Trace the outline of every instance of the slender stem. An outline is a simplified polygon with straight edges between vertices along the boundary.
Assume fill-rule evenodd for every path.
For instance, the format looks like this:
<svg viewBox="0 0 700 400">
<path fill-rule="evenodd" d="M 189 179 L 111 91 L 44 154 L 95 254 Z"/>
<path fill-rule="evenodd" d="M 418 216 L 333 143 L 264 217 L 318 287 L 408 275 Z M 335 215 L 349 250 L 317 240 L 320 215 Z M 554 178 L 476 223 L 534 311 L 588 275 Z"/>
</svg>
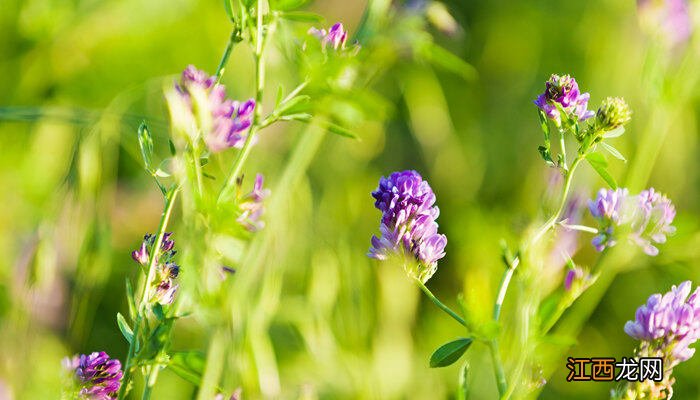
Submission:
<svg viewBox="0 0 700 400">
<path fill-rule="evenodd" d="M 118 399 L 124 399 L 130 383 L 133 360 L 136 350 L 136 344 L 143 319 L 152 281 L 155 275 L 155 267 L 157 263 L 157 250 L 161 246 L 177 195 L 181 188 L 177 187 L 166 193 L 164 209 L 161 217 L 156 235 L 156 240 L 152 248 L 149 257 L 149 262 L 147 275 L 144 284 L 140 302 L 138 305 L 138 309 L 133 331 L 133 338 L 129 346 L 128 354 L 125 362 L 124 373 Z"/>
<path fill-rule="evenodd" d="M 536 233 L 528 244 L 533 245 L 537 243 L 554 225 L 559 219 L 565 207 L 575 169 L 583 159 L 583 157 L 579 155 L 572 163 L 571 167 L 566 172 L 564 186 L 558 207 L 556 211 Z"/>
<path fill-rule="evenodd" d="M 219 327 L 215 331 L 210 339 L 204 372 L 202 377 L 202 381 L 197 398 L 199 400 L 208 400 L 213 398 L 216 394 L 225 360 L 225 351 L 226 339 L 224 329 Z"/>
<path fill-rule="evenodd" d="M 497 340 L 493 340 L 488 342 L 488 344 L 493 362 L 494 372 L 495 373 L 497 386 L 500 398 L 503 398 L 508 389 L 507 383 L 503 366 L 500 361 L 500 357 L 498 348 L 498 344 Z"/>
<path fill-rule="evenodd" d="M 234 45 L 237 41 L 239 33 L 238 27 L 234 26 L 232 29 L 227 45 L 216 71 L 215 75 L 216 77 L 216 82 L 219 83 L 221 79 L 225 69 L 227 63 L 229 59 Z"/>
<path fill-rule="evenodd" d="M 192 161 L 194 164 L 197 186 L 197 194 L 198 200 L 202 200 L 203 190 L 203 176 L 199 150 L 194 150 L 193 148 L 192 155 Z"/>
<path fill-rule="evenodd" d="M 554 214 L 545 223 L 537 232 L 527 245 L 533 245 L 539 241 L 558 221 L 565 207 L 566 201 L 568 197 L 573 175 L 575 170 L 583 158 L 580 154 L 572 163 L 571 167 L 568 169 L 564 160 L 564 167 L 565 181 L 558 207 Z M 512 276 L 520 263 L 520 257 L 518 256 L 510 263 L 505 271 L 498 289 L 498 294 L 494 306 L 493 317 L 495 322 L 499 321 L 502 308 Z M 490 343 L 492 357 L 500 395 L 503 397 L 507 390 L 507 384 L 498 352 L 498 339 L 494 338 Z M 562 141 L 562 151 L 565 155 L 564 143 Z"/>
<path fill-rule="evenodd" d="M 223 187 L 219 195 L 218 201 L 221 202 L 230 195 L 234 188 L 243 166 L 249 155 L 252 148 L 253 139 L 259 130 L 263 110 L 262 103 L 265 80 L 265 67 L 264 50 L 267 39 L 270 35 L 263 35 L 263 17 L 261 7 L 263 0 L 258 0 L 257 5 L 257 11 L 256 36 L 255 43 L 256 45 L 254 57 L 256 66 L 255 83 L 256 88 L 255 99 L 255 106 L 253 118 L 249 132 L 242 148 L 233 164 L 226 183 Z"/>
<path fill-rule="evenodd" d="M 433 303 L 450 316 L 463 326 L 468 327 L 464 319 L 451 309 L 440 301 L 425 285 L 420 279 L 414 278 L 416 282 L 423 292 L 431 299 Z"/>
<path fill-rule="evenodd" d="M 518 257 L 513 260 L 513 261 L 508 267 L 502 278 L 499 289 L 496 301 L 494 305 L 493 317 L 494 321 L 499 322 L 502 307 L 507 291 L 509 284 L 514 272 L 518 266 L 520 262 L 520 258 Z"/>
<path fill-rule="evenodd" d="M 558 225 L 564 228 L 569 230 L 573 230 L 595 234 L 599 233 L 598 229 L 584 225 L 573 224 L 573 225 L 566 224 L 565 222 L 559 222 Z"/>
<path fill-rule="evenodd" d="M 148 373 L 146 377 L 146 385 L 142 396 L 142 400 L 149 400 L 151 396 L 152 390 L 156 383 L 160 368 L 157 364 L 150 368 Z"/>
<path fill-rule="evenodd" d="M 562 156 L 564 171 L 567 171 L 567 164 L 568 166 L 567 160 L 567 156 L 565 138 L 565 132 L 563 129 L 559 129 L 560 137 L 560 148 Z"/>
</svg>

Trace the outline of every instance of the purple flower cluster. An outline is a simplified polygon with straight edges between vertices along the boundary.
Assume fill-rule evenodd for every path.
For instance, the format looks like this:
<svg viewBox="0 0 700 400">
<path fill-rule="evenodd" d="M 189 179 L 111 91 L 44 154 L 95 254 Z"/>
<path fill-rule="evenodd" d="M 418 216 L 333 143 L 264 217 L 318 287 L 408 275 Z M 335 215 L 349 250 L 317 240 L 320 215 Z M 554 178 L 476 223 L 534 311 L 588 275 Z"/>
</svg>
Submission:
<svg viewBox="0 0 700 400">
<path fill-rule="evenodd" d="M 89 355 L 80 355 L 64 359 L 64 367 L 72 373 L 79 388 L 78 396 L 82 399 L 91 400 L 107 400 L 116 398 L 121 385 L 121 379 L 123 374 L 120 361 L 116 359 L 112 359 L 104 352 L 94 352 Z"/>
<path fill-rule="evenodd" d="M 686 0 L 638 0 L 637 3 L 639 14 L 645 27 L 654 33 L 658 32 L 665 41 L 672 46 L 686 42 L 692 33 L 693 29 L 693 24 L 688 1 Z"/>
<path fill-rule="evenodd" d="M 418 263 L 417 270 L 411 274 L 425 282 L 432 276 L 436 269 L 438 260 L 444 257 L 447 240 L 445 235 L 439 234 L 436 220 L 439 214 L 438 206 L 434 206 L 436 197 L 428 183 L 415 171 L 411 171 L 395 172 L 388 177 L 382 177 L 379 182 L 379 187 L 371 194 L 375 200 L 375 207 L 382 212 L 380 227 L 381 237 L 372 236 L 371 245 L 368 255 L 373 258 L 385 261 L 389 256 L 398 254 L 411 256 Z"/>
<path fill-rule="evenodd" d="M 595 200 L 589 200 L 589 209 L 592 216 L 599 222 L 599 231 L 592 241 L 593 246 L 599 251 L 615 245 L 621 236 L 627 236 L 631 242 L 641 247 L 646 254 L 653 256 L 657 255 L 659 251 L 655 244 L 664 243 L 669 235 L 675 233 L 675 228 L 671 225 L 675 217 L 675 208 L 670 200 L 665 196 L 651 188 L 631 197 L 626 189 L 619 189 L 615 190 L 601 189 Z"/>
<path fill-rule="evenodd" d="M 152 300 L 163 305 L 172 304 L 179 286 L 177 280 L 181 268 L 171 260 L 177 252 L 174 249 L 174 241 L 170 239 L 173 233 L 169 232 L 164 234 L 159 250 L 155 255 L 155 266 L 158 279 L 153 282 L 155 289 Z M 147 234 L 144 239 L 139 249 L 132 252 L 132 258 L 141 265 L 146 267 L 148 266 L 151 252 L 155 244 L 156 239 L 155 235 Z"/>
<path fill-rule="evenodd" d="M 325 48 L 328 44 L 335 50 L 344 49 L 348 38 L 348 32 L 344 28 L 342 23 L 338 22 L 333 25 L 327 32 L 325 29 L 318 29 L 314 27 L 309 29 L 308 33 L 314 36 L 320 40 L 323 47 Z"/>
<path fill-rule="evenodd" d="M 649 351 L 658 355 L 665 355 L 671 361 L 680 362 L 690 359 L 694 354 L 696 350 L 688 347 L 700 338 L 700 287 L 691 294 L 691 281 L 685 281 L 677 287 L 673 285 L 672 290 L 663 295 L 657 293 L 649 297 L 646 303 L 637 309 L 634 321 L 629 321 L 625 324 L 624 331 L 630 336 L 646 343 Z M 666 366 L 671 367 L 676 364 Z"/>
<path fill-rule="evenodd" d="M 560 109 L 564 111 L 567 118 L 577 121 L 582 121 L 592 117 L 595 113 L 587 109 L 588 101 L 590 96 L 589 93 L 580 93 L 578 85 L 575 79 L 569 75 L 565 75 L 561 76 L 553 74 L 546 83 L 546 89 L 534 102 L 545 114 L 548 118 L 553 120 L 558 126 L 561 125 L 561 120 Z"/>
<path fill-rule="evenodd" d="M 253 190 L 242 198 L 239 204 L 239 208 L 241 212 L 236 221 L 241 224 L 245 229 L 251 232 L 255 232 L 261 230 L 265 225 L 261 218 L 264 212 L 264 199 L 270 195 L 270 189 L 263 189 L 264 177 L 262 174 L 257 174 L 254 185 Z"/>
<path fill-rule="evenodd" d="M 253 99 L 241 103 L 227 99 L 225 87 L 216 83 L 216 78 L 190 65 L 183 71 L 180 82 L 175 85 L 175 96 L 167 96 L 174 122 L 195 141 L 201 136 L 211 152 L 218 152 L 233 147 L 241 148 L 246 140 L 248 129 L 252 123 L 253 113 L 256 105 Z"/>
</svg>

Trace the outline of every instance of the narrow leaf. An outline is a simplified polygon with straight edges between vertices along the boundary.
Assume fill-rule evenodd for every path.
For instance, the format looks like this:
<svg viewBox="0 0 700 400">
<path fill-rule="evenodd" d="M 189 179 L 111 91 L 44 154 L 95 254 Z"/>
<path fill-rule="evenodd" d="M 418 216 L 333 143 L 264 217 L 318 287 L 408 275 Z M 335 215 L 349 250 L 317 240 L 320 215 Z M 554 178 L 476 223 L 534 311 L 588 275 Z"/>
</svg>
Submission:
<svg viewBox="0 0 700 400">
<path fill-rule="evenodd" d="M 127 342 L 131 344 L 133 340 L 133 332 L 126 320 L 121 313 L 117 313 L 117 320 L 118 326 L 121 332 L 127 341 Z"/>
<path fill-rule="evenodd" d="M 340 135 L 341 136 L 354 139 L 358 139 L 358 136 L 353 132 L 339 125 L 333 123 L 329 123 L 327 128 L 329 132 Z"/>
<path fill-rule="evenodd" d="M 455 362 L 464 354 L 471 344 L 473 340 L 470 338 L 461 338 L 454 341 L 446 343 L 440 347 L 431 355 L 430 362 L 430 367 L 433 368 L 449 366 Z"/>
<path fill-rule="evenodd" d="M 449 51 L 431 42 L 423 46 L 421 50 L 421 55 L 429 62 L 436 66 L 460 76 L 467 81 L 473 81 L 477 76 L 476 70 L 473 66 Z"/>
<path fill-rule="evenodd" d="M 223 0 L 226 13 L 228 17 L 232 22 L 234 19 L 233 9 L 232 0 Z"/>
<path fill-rule="evenodd" d="M 136 310 L 135 299 L 134 295 L 133 288 L 129 279 L 127 277 L 126 280 L 126 286 L 127 302 L 129 310 L 129 314 L 132 321 L 136 319 Z"/>
<path fill-rule="evenodd" d="M 596 152 L 586 155 L 586 159 L 593 168 L 609 186 L 613 189 L 617 189 L 617 183 L 607 170 L 607 162 L 602 154 Z"/>
<path fill-rule="evenodd" d="M 621 125 L 620 127 L 604 133 L 602 136 L 605 138 L 615 138 L 620 136 L 625 132 L 625 128 Z"/>
<path fill-rule="evenodd" d="M 206 361 L 204 354 L 196 351 L 189 351 L 185 352 L 177 352 L 172 355 L 169 362 L 168 367 L 170 370 L 182 378 L 196 386 L 200 385 Z"/>
<path fill-rule="evenodd" d="M 604 142 L 599 143 L 611 154 L 616 158 L 624 162 L 626 162 L 627 161 L 625 157 L 614 147 Z"/>
<path fill-rule="evenodd" d="M 324 18 L 320 15 L 315 13 L 302 11 L 286 11 L 279 14 L 281 18 L 286 19 L 291 21 L 312 23 L 316 23 L 323 22 Z"/>
<path fill-rule="evenodd" d="M 138 129 L 138 140 L 140 149 L 144 163 L 145 169 L 150 172 L 152 169 L 153 143 L 152 137 L 150 132 L 145 122 L 142 122 Z"/>
<path fill-rule="evenodd" d="M 277 109 L 281 103 L 284 97 L 284 89 L 282 85 L 281 84 L 278 88 L 278 89 L 275 102 L 275 109 Z"/>
</svg>

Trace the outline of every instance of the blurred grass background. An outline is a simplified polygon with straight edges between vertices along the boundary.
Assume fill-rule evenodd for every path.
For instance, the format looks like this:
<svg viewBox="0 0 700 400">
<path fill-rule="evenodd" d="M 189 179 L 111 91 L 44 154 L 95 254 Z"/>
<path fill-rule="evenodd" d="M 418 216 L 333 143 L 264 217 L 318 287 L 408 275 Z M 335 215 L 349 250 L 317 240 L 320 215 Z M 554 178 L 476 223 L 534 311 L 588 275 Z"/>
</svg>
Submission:
<svg viewBox="0 0 700 400">
<path fill-rule="evenodd" d="M 698 41 L 693 37 L 686 48 L 660 49 L 640 30 L 634 1 L 594 0 L 587 2 L 510 1 L 466 2 L 444 2 L 462 28 L 448 35 L 430 26 L 436 41 L 474 66 L 478 76 L 468 80 L 422 62 L 396 62 L 374 88 L 386 100 L 387 112 L 358 124 L 359 142 L 327 134 L 306 173 L 285 192 L 275 192 L 267 217 L 271 253 L 260 259 L 265 277 L 260 289 L 262 327 L 253 331 L 257 371 L 233 371 L 228 379 L 243 386 L 245 398 L 454 398 L 459 365 L 437 370 L 428 368 L 428 357 L 435 348 L 458 335 L 459 327 L 435 309 L 398 271 L 365 258 L 379 216 L 369 195 L 380 176 L 401 169 L 417 169 L 432 183 L 441 211 L 439 224 L 449 238 L 447 253 L 429 287 L 449 305 L 463 291 L 474 319 L 488 318 L 500 276 L 499 239 L 515 244 L 521 232 L 544 212 L 540 206 L 551 175 L 535 150 L 541 139 L 533 101 L 550 73 L 571 73 L 591 96 L 591 109 L 606 96 L 623 96 L 634 110 L 633 120 L 616 144 L 630 162 L 611 161 L 613 175 L 636 191 L 649 184 L 668 194 L 678 208 L 677 233 L 654 259 L 636 254 L 621 269 L 598 305 L 595 297 L 581 300 L 594 306 L 569 356 L 629 356 L 636 343 L 621 330 L 647 296 L 688 278 L 700 283 L 698 136 Z M 160 213 L 159 194 L 141 171 L 135 132 L 144 117 L 162 140 L 167 133 L 167 117 L 162 96 L 163 85 L 190 63 L 213 73 L 228 38 L 229 25 L 220 1 L 112 1 L 4 0 L 0 6 L 0 180 L 0 253 L 0 398 L 33 399 L 59 397 L 61 357 L 103 349 L 123 361 L 127 348 L 115 324 L 114 313 L 125 310 L 123 279 L 136 273 L 129 254 L 145 232 L 155 229 Z M 249 175 L 262 170 L 274 187 L 297 142 L 305 140 L 300 128 L 293 126 L 265 131 L 253 154 Z M 606 383 L 567 383 L 564 357 L 540 397 L 546 399 L 606 398 L 611 386 Z M 469 352 L 473 400 L 497 398 L 487 348 L 476 345 Z M 253 89 L 252 66 L 247 48 L 236 48 L 223 80 L 234 98 L 250 97 Z M 326 0 L 309 6 L 332 22 L 340 19 L 354 33 L 366 3 Z M 698 356 L 676 369 L 676 398 L 700 398 Z M 174 349 L 206 348 L 207 338 L 194 320 L 176 328 Z M 164 372 L 155 398 L 189 398 L 195 389 L 175 375 Z M 269 80 L 293 87 L 295 83 L 281 56 L 270 56 Z M 603 183 L 586 167 L 575 183 L 576 190 L 590 197 Z M 582 263 L 594 258 L 582 236 Z M 542 277 L 552 283 L 561 277 Z"/>
</svg>

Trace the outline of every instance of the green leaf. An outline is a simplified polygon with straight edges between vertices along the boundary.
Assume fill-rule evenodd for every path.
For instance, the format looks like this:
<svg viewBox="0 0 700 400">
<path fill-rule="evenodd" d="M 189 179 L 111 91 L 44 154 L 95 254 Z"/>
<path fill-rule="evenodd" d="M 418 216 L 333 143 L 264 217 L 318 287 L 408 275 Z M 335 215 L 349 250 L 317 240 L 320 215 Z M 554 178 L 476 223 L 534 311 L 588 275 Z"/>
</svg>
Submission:
<svg viewBox="0 0 700 400">
<path fill-rule="evenodd" d="M 133 340 L 133 332 L 128 323 L 121 313 L 117 313 L 117 320 L 118 326 L 121 332 L 127 341 L 127 342 L 131 344 Z"/>
<path fill-rule="evenodd" d="M 287 101 L 282 103 L 279 108 L 275 110 L 275 114 L 280 115 L 285 115 L 290 113 L 294 113 L 301 110 L 298 108 L 305 104 L 310 100 L 310 96 L 306 95 L 299 95 Z"/>
<path fill-rule="evenodd" d="M 305 113 L 297 113 L 295 114 L 285 115 L 280 117 L 279 120 L 286 121 L 298 121 L 307 122 L 311 120 L 312 116 L 311 114 Z"/>
<path fill-rule="evenodd" d="M 337 134 L 341 136 L 354 139 L 358 139 L 358 136 L 353 132 L 339 125 L 333 123 L 329 123 L 327 127 L 328 131 L 332 133 Z"/>
<path fill-rule="evenodd" d="M 454 341 L 446 343 L 440 347 L 431 355 L 430 362 L 430 367 L 433 368 L 449 366 L 458 360 L 467 350 L 473 341 L 471 338 L 461 338 Z"/>
<path fill-rule="evenodd" d="M 310 1 L 308 0 L 276 0 L 270 2 L 271 7 L 273 10 L 277 10 L 286 11 L 295 9 L 301 7 Z"/>
<path fill-rule="evenodd" d="M 165 320 L 165 316 L 164 312 L 163 307 L 160 303 L 156 303 L 152 308 L 152 310 L 154 314 L 158 319 L 162 321 Z"/>
<path fill-rule="evenodd" d="M 539 146 L 538 149 L 539 152 L 544 161 L 550 166 L 554 166 L 555 164 L 553 160 L 552 159 L 551 150 L 544 146 Z"/>
<path fill-rule="evenodd" d="M 131 319 L 134 320 L 136 319 L 136 310 L 135 299 L 134 295 L 133 288 L 129 279 L 127 277 L 126 279 L 126 286 L 127 302 L 129 310 L 129 314 Z"/>
<path fill-rule="evenodd" d="M 604 133 L 602 136 L 604 138 L 615 138 L 621 136 L 625 131 L 625 130 L 624 126 L 620 126 L 620 127 Z"/>
<path fill-rule="evenodd" d="M 176 149 L 174 144 L 172 140 L 168 139 L 169 149 L 171 156 L 175 156 L 176 154 Z"/>
<path fill-rule="evenodd" d="M 223 0 L 226 13 L 228 17 L 232 22 L 234 19 L 233 9 L 232 0 Z"/>
<path fill-rule="evenodd" d="M 196 386 L 200 386 L 206 362 L 205 356 L 203 353 L 196 351 L 187 351 L 185 352 L 177 352 L 172 355 L 169 362 L 168 367 L 170 370 L 182 378 Z"/>
<path fill-rule="evenodd" d="M 613 189 L 617 189 L 617 183 L 607 170 L 608 163 L 607 162 L 602 154 L 595 152 L 586 155 L 586 159 L 593 168 L 609 186 Z"/>
<path fill-rule="evenodd" d="M 153 143 L 153 140 L 150 132 L 145 122 L 142 122 L 138 129 L 138 139 L 139 145 L 144 163 L 145 169 L 150 172 L 152 169 Z"/>
<path fill-rule="evenodd" d="M 625 157 L 614 147 L 604 142 L 599 143 L 602 145 L 604 149 L 605 149 L 616 158 L 624 162 L 626 162 L 627 161 Z"/>
<path fill-rule="evenodd" d="M 282 85 L 279 85 L 276 96 L 275 105 L 275 109 L 277 109 L 280 105 L 284 97 L 284 89 Z"/>
<path fill-rule="evenodd" d="M 323 22 L 324 18 L 318 14 L 310 12 L 300 11 L 286 11 L 279 14 L 280 17 L 291 21 L 311 23 L 316 23 Z"/>
<path fill-rule="evenodd" d="M 476 69 L 470 64 L 449 51 L 431 42 L 419 47 L 420 54 L 429 62 L 436 66 L 460 76 L 467 81 L 472 81 L 476 79 L 477 75 Z"/>
</svg>

